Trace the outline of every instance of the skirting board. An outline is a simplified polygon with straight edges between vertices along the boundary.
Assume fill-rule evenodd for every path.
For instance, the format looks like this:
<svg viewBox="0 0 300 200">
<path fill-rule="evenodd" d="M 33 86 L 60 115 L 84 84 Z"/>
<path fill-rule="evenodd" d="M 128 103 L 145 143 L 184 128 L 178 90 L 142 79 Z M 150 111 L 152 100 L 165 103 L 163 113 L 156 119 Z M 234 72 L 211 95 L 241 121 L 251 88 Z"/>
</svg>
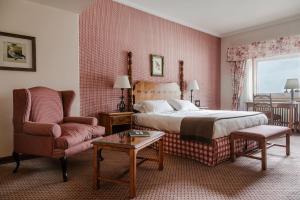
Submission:
<svg viewBox="0 0 300 200">
<path fill-rule="evenodd" d="M 13 157 L 12 156 L 8 156 L 6 157 L 1 157 L 0 160 L 0 165 L 9 163 L 14 162 L 15 162 Z M 29 155 L 22 154 L 21 156 L 20 154 L 20 158 L 21 162 L 23 160 L 33 159 L 38 157 L 39 156 Z"/>
</svg>

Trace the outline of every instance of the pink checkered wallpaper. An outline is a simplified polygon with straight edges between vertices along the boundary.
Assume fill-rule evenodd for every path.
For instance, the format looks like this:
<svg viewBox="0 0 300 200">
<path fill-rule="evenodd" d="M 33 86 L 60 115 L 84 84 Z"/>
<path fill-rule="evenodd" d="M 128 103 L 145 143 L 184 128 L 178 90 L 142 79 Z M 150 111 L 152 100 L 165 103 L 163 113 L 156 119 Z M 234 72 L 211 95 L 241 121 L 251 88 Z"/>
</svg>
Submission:
<svg viewBox="0 0 300 200">
<path fill-rule="evenodd" d="M 113 83 L 118 75 L 123 75 L 127 73 L 127 52 L 132 50 L 133 56 L 133 81 L 144 80 L 162 82 L 179 81 L 179 60 L 184 60 L 184 77 L 186 81 L 197 79 L 201 90 L 195 92 L 194 99 L 200 99 L 203 106 L 208 106 L 213 109 L 220 107 L 220 38 L 215 37 L 143 12 L 108 0 L 95 0 L 94 3 L 81 14 L 79 19 L 80 31 L 80 83 L 81 115 L 94 115 L 100 111 L 110 111 L 115 110 L 118 102 L 121 91 L 117 89 L 113 89 Z M 164 72 L 164 77 L 151 77 L 150 72 L 150 54 L 156 54 L 164 56 L 165 61 Z M 189 99 L 189 93 L 185 92 L 185 99 Z"/>
</svg>

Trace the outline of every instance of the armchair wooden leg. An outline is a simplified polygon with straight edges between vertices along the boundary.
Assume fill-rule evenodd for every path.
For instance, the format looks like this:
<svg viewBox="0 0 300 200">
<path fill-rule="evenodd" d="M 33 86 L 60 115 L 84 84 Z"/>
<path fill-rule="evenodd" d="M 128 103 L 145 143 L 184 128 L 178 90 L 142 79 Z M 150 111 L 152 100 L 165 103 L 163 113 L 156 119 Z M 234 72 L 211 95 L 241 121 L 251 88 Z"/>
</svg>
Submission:
<svg viewBox="0 0 300 200">
<path fill-rule="evenodd" d="M 20 165 L 20 158 L 18 153 L 17 152 L 13 152 L 13 154 L 12 155 L 16 163 L 16 166 L 14 170 L 13 169 L 13 173 L 17 173 L 17 171 Z"/>
<path fill-rule="evenodd" d="M 60 159 L 62 170 L 63 181 L 66 182 L 68 181 L 67 172 L 67 158 L 65 157 L 61 157 Z"/>
<path fill-rule="evenodd" d="M 102 149 L 100 149 L 98 150 L 99 160 L 102 161 L 105 159 L 102 157 Z"/>
</svg>

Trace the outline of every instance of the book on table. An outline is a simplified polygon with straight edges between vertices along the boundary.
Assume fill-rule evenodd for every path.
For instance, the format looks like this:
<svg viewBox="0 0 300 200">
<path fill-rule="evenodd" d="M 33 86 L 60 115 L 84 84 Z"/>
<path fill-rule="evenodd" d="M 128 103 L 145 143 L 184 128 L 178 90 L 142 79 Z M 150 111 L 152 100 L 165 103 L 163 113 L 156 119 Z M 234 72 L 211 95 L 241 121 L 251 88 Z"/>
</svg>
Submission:
<svg viewBox="0 0 300 200">
<path fill-rule="evenodd" d="M 131 137 L 149 137 L 150 135 L 151 134 L 147 131 L 137 130 L 130 130 L 129 132 L 128 130 L 128 135 Z"/>
</svg>

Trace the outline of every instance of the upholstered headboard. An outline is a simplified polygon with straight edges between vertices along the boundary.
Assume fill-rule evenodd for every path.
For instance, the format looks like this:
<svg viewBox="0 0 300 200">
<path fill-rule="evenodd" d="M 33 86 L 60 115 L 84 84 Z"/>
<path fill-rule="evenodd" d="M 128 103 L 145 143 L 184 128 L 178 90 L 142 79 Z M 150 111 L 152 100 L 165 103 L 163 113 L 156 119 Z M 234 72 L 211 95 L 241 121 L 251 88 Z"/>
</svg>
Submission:
<svg viewBox="0 0 300 200">
<path fill-rule="evenodd" d="M 180 99 L 181 92 L 178 84 L 174 82 L 168 83 L 160 83 L 145 81 L 139 81 L 134 85 L 133 92 L 133 103 L 137 103 L 145 100 L 149 100 L 168 99 L 173 98 Z"/>
</svg>

